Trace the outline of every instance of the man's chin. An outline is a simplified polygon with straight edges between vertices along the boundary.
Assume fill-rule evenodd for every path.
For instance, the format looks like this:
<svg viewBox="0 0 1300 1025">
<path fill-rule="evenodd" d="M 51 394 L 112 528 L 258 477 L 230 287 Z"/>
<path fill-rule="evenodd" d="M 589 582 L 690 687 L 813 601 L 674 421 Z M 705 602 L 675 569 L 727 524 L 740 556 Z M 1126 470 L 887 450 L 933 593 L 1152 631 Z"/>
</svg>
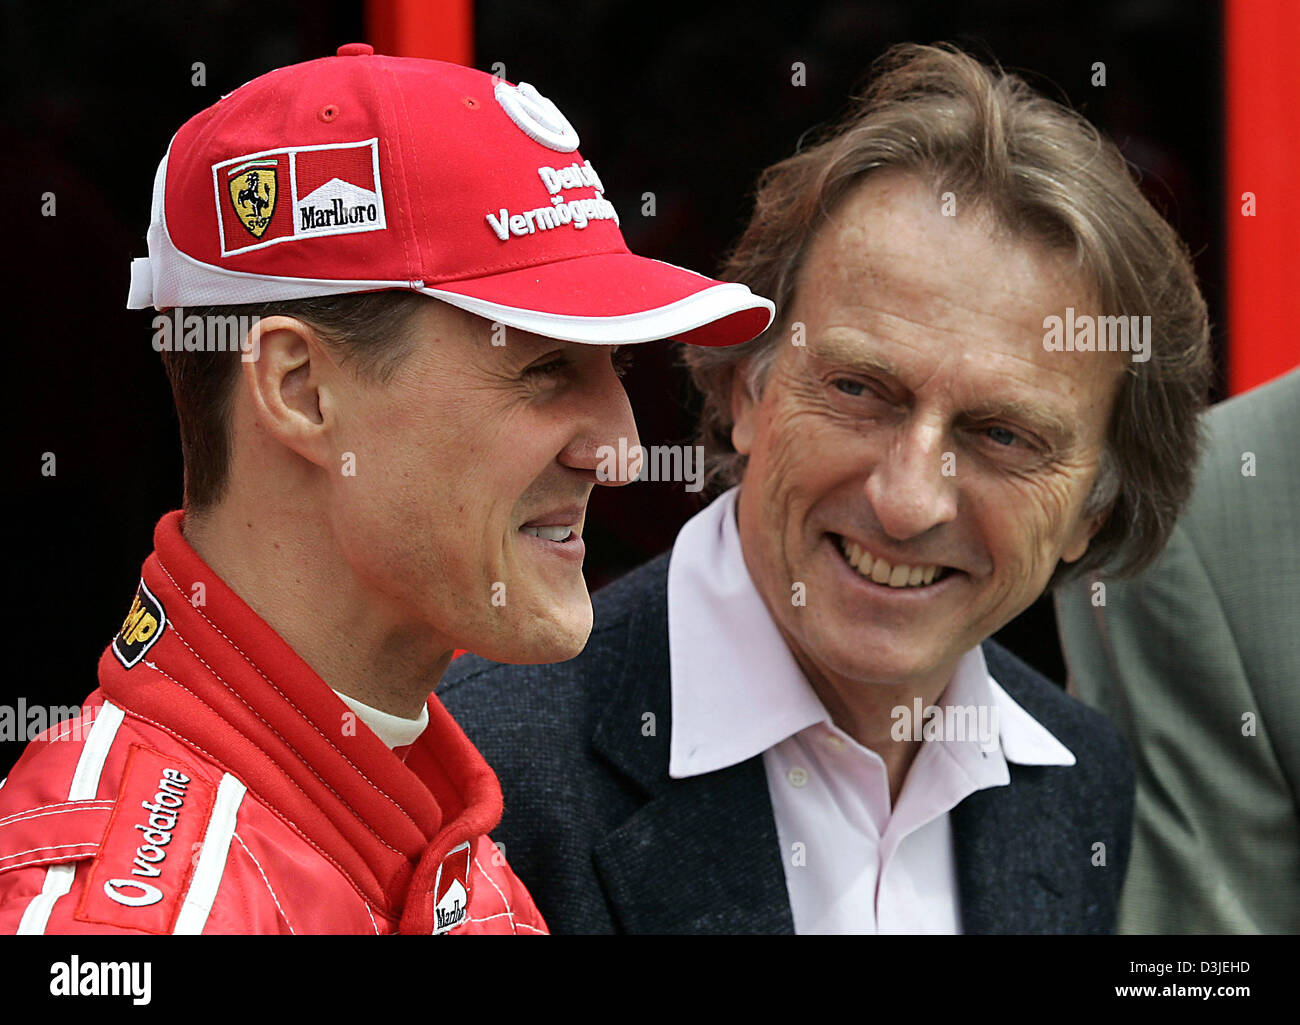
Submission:
<svg viewBox="0 0 1300 1025">
<path fill-rule="evenodd" d="M 592 631 L 593 617 L 591 605 L 584 591 L 580 605 L 576 602 L 560 610 L 553 610 L 548 613 L 529 616 L 526 621 L 512 623 L 509 629 L 501 632 L 478 649 L 471 649 L 474 653 L 492 661 L 511 664 L 546 664 L 567 661 L 579 655 L 585 647 Z"/>
<path fill-rule="evenodd" d="M 885 686 L 912 686 L 931 680 L 942 674 L 945 661 L 944 653 L 929 650 L 931 642 L 920 638 L 912 645 L 902 638 L 874 638 L 858 630 L 856 637 L 861 643 L 848 646 L 837 640 L 823 638 L 814 660 L 828 671 L 844 679 Z"/>
</svg>

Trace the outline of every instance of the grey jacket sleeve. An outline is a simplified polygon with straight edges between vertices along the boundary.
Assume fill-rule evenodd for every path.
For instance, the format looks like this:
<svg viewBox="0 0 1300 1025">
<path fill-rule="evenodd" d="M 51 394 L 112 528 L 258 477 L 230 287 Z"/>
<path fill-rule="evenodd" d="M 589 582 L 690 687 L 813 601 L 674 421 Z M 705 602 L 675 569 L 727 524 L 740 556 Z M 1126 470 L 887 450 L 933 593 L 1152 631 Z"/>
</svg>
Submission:
<svg viewBox="0 0 1300 1025">
<path fill-rule="evenodd" d="M 1300 719 L 1300 495 L 1300 472 L 1296 452 L 1300 445 L 1300 372 L 1274 384 L 1216 409 L 1210 416 L 1210 441 L 1193 500 L 1160 560 L 1134 580 L 1094 579 L 1067 585 L 1057 591 L 1057 609 L 1072 691 L 1113 718 L 1133 751 L 1138 778 L 1134 847 L 1120 910 L 1120 932 L 1300 932 L 1300 825 L 1296 796 L 1297 723 Z"/>
</svg>

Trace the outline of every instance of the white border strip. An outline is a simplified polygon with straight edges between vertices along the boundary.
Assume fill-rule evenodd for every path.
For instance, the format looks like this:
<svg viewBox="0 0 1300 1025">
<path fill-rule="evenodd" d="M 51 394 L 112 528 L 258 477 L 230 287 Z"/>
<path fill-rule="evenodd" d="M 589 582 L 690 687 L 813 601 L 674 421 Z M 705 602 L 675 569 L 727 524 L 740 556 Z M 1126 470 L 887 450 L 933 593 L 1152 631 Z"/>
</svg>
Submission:
<svg viewBox="0 0 1300 1025">
<path fill-rule="evenodd" d="M 768 317 L 764 330 L 771 324 L 775 308 L 773 302 L 751 293 L 747 286 L 737 283 L 720 283 L 662 307 L 619 316 L 600 317 L 554 314 L 507 306 L 443 289 L 427 287 L 418 290 L 478 316 L 547 337 L 588 344 L 632 344 L 675 337 L 733 314 L 751 310 L 766 310 Z"/>
<path fill-rule="evenodd" d="M 199 859 L 173 930 L 175 935 L 197 935 L 202 933 L 209 916 L 224 874 L 240 807 L 247 788 L 237 779 L 228 773 L 222 778 L 201 846 Z"/>
<path fill-rule="evenodd" d="M 89 735 L 85 739 L 69 790 L 68 801 L 95 800 L 106 759 L 124 718 L 124 711 L 106 700 L 96 713 Z M 17 935 L 39 935 L 44 933 L 55 902 L 70 891 L 76 872 L 76 863 L 66 863 L 49 866 L 42 890 L 27 907 L 17 930 Z"/>
</svg>

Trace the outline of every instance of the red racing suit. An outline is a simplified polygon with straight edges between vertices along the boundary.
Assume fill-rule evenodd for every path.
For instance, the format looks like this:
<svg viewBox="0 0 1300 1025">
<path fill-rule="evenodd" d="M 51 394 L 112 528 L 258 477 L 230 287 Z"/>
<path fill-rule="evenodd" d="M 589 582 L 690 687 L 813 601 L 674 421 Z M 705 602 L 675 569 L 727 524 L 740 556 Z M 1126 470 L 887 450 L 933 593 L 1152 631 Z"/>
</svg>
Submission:
<svg viewBox="0 0 1300 1025">
<path fill-rule="evenodd" d="M 99 663 L 99 685 L 77 718 L 52 727 L 29 745 L 0 790 L 0 933 L 545 933 L 546 927 L 531 898 L 486 834 L 499 822 L 503 802 L 495 774 L 433 695 L 428 699 L 429 725 L 415 743 L 394 753 L 343 704 L 323 680 L 201 560 L 180 534 L 181 512 L 161 519 L 131 612 Z"/>
</svg>

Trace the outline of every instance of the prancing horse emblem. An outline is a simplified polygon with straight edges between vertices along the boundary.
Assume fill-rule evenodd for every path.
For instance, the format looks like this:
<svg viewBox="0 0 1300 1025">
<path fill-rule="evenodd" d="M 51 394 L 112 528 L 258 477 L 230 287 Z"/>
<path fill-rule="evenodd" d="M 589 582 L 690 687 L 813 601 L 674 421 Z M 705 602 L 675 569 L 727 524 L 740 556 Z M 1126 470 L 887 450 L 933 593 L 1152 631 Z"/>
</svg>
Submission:
<svg viewBox="0 0 1300 1025">
<path fill-rule="evenodd" d="M 245 228 L 256 238 L 260 238 L 266 230 L 274 213 L 277 195 L 277 160 L 251 161 L 231 170 L 228 187 L 234 210 Z"/>
</svg>

